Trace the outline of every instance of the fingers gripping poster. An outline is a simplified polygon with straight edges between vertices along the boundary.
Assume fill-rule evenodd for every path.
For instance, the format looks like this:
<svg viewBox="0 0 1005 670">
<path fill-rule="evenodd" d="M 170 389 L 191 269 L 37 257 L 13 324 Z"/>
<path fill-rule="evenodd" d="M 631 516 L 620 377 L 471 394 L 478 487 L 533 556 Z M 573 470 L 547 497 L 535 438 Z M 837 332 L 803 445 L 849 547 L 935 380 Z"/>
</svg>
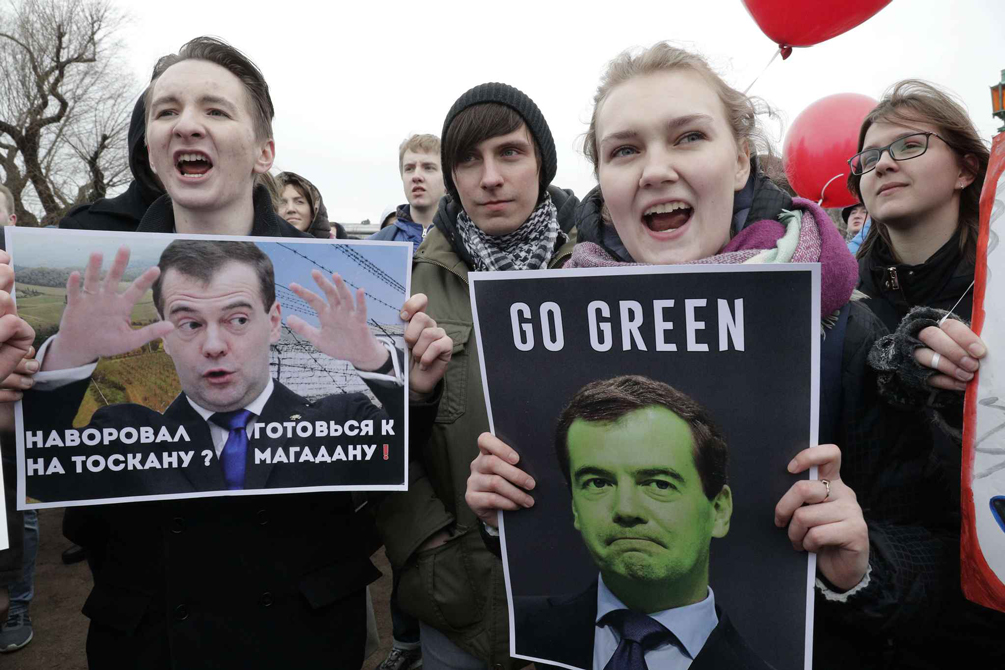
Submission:
<svg viewBox="0 0 1005 670">
<path fill-rule="evenodd" d="M 409 292 L 411 245 L 394 243 L 337 243 L 325 240 L 227 238 L 5 228 L 15 273 L 15 298 L 19 314 L 34 327 L 41 370 L 15 409 L 19 509 L 161 499 L 332 490 L 404 490 L 407 476 L 406 358 L 400 309 Z"/>
<path fill-rule="evenodd" d="M 520 453 L 519 466 L 535 479 L 533 507 L 503 514 L 500 527 L 511 624 L 511 655 L 570 668 L 603 668 L 618 652 L 613 630 L 623 612 L 644 612 L 671 631 L 677 641 L 653 653 L 669 668 L 674 654 L 687 654 L 699 668 L 791 668 L 810 667 L 814 560 L 794 550 L 784 530 L 775 526 L 775 504 L 798 478 L 785 472 L 789 459 L 815 442 L 818 419 L 816 365 L 819 355 L 819 267 L 810 265 L 641 267 L 622 269 L 473 273 L 472 296 L 490 424 L 495 435 Z"/>
<path fill-rule="evenodd" d="M 1005 252 L 1000 247 L 1005 221 L 1005 134 L 998 134 L 993 143 L 990 162 L 980 201 L 980 228 L 974 290 L 973 329 L 986 342 L 988 353 L 966 395 L 964 433 L 961 560 L 962 588 L 968 598 L 984 606 L 1005 611 L 1005 429 L 1005 368 L 1002 364 L 1002 353 L 1005 349 Z"/>
</svg>

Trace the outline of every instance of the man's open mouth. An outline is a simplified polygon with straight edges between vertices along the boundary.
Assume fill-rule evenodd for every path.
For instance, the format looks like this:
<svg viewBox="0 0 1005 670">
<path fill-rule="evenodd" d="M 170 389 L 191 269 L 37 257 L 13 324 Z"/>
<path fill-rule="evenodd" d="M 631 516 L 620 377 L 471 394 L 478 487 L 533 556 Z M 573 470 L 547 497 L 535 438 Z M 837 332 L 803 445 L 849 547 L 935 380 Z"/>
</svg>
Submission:
<svg viewBox="0 0 1005 670">
<path fill-rule="evenodd" d="M 193 178 L 202 178 L 213 168 L 213 164 L 208 156 L 200 152 L 188 152 L 179 155 L 176 160 L 176 166 L 180 174 L 186 177 Z"/>
<path fill-rule="evenodd" d="M 643 222 L 652 232 L 665 232 L 679 229 L 689 221 L 693 212 L 692 207 L 686 203 L 679 201 L 664 203 L 660 203 L 649 208 L 643 214 Z"/>
<path fill-rule="evenodd" d="M 214 369 L 203 374 L 204 378 L 211 383 L 222 383 L 228 381 L 232 375 L 231 371 L 220 369 Z"/>
</svg>

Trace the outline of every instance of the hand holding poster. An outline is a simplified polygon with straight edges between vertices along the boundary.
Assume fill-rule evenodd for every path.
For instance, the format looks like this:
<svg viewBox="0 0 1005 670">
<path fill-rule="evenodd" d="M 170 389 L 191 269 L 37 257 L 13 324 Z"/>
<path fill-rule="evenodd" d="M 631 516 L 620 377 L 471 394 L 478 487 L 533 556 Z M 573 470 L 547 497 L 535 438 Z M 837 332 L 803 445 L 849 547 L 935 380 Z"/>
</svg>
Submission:
<svg viewBox="0 0 1005 670">
<path fill-rule="evenodd" d="M 962 588 L 968 598 L 984 606 L 1005 611 L 1005 432 L 1001 431 L 1005 423 L 1005 372 L 997 355 L 1005 349 L 1005 254 L 999 247 L 1005 216 L 1005 133 L 995 137 L 980 202 L 980 229 L 974 291 L 973 329 L 987 344 L 988 354 L 966 396 L 964 433 L 961 560 Z"/>
<path fill-rule="evenodd" d="M 785 466 L 794 455 L 815 442 L 818 418 L 816 362 L 819 356 L 819 267 L 794 264 L 767 266 L 653 266 L 618 269 L 482 273 L 472 274 L 472 306 L 478 332 L 483 379 L 493 434 L 520 453 L 519 467 L 534 479 L 532 508 L 504 513 L 500 526 L 511 623 L 511 656 L 573 668 L 601 668 L 627 652 L 619 642 L 628 628 L 650 630 L 659 639 L 648 667 L 666 667 L 687 657 L 695 668 L 810 667 L 815 557 L 794 552 L 787 536 L 775 524 L 775 505 L 794 482 Z"/>
<path fill-rule="evenodd" d="M 19 229 L 8 231 L 8 247 L 14 257 L 19 311 L 38 331 L 42 369 L 17 409 L 19 503 L 28 508 L 172 498 L 322 490 L 403 490 L 407 462 L 403 326 L 398 313 L 408 294 L 410 246 L 394 244 L 337 244 L 325 241 L 242 241 L 158 235 L 91 234 Z M 102 260 L 113 259 L 102 279 Z"/>
</svg>

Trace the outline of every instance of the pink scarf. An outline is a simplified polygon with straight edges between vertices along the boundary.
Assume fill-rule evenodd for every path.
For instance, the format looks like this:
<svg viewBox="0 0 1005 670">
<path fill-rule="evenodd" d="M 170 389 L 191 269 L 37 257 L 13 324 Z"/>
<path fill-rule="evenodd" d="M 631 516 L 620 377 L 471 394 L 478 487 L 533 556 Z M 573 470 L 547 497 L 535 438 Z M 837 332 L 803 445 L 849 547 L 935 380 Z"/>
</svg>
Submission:
<svg viewBox="0 0 1005 670">
<path fill-rule="evenodd" d="M 798 241 L 789 262 L 818 262 L 821 266 L 821 317 L 828 317 L 848 302 L 858 282 L 858 265 L 837 228 L 825 212 L 813 202 L 800 198 L 793 198 L 794 209 L 802 211 Z M 747 262 L 763 252 L 777 247 L 785 232 L 785 226 L 776 220 L 761 220 L 748 225 L 738 234 L 716 255 L 684 264 L 739 264 Z M 589 242 L 580 242 L 574 248 L 572 256 L 564 268 L 616 267 L 629 265 L 640 266 L 645 263 L 624 263 L 612 257 L 599 245 Z"/>
</svg>

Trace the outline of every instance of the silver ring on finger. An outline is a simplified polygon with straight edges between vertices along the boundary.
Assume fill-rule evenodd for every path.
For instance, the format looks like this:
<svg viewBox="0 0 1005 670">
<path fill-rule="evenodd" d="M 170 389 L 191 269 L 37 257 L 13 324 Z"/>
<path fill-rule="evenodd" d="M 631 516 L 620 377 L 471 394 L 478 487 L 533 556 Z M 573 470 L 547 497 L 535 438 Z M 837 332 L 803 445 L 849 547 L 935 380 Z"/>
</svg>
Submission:
<svg viewBox="0 0 1005 670">
<path fill-rule="evenodd" d="M 94 295 L 97 293 L 94 291 L 89 290 L 83 287 L 81 287 L 80 291 L 85 294 Z"/>
<path fill-rule="evenodd" d="M 933 356 L 931 363 L 931 367 L 938 370 L 941 359 L 941 354 L 936 351 Z"/>
<path fill-rule="evenodd" d="M 825 486 L 826 492 L 825 498 L 821 502 L 827 501 L 829 499 L 831 492 L 831 484 L 829 480 L 825 479 L 818 480 Z"/>
</svg>

